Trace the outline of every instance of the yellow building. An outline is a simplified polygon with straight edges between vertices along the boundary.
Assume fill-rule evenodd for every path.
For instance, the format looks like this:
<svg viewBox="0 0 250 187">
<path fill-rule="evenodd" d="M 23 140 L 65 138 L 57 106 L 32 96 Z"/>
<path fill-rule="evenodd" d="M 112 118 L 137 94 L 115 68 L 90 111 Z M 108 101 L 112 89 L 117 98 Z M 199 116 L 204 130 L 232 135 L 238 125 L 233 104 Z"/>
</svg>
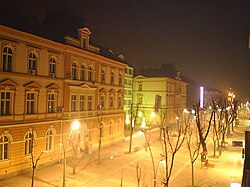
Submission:
<svg viewBox="0 0 250 187">
<path fill-rule="evenodd" d="M 124 89 L 124 112 L 126 117 L 125 121 L 126 125 L 129 125 L 130 120 L 131 109 L 131 105 L 133 102 L 133 84 L 133 71 L 134 71 L 133 67 L 128 65 L 125 70 L 125 74 Z"/>
<path fill-rule="evenodd" d="M 137 75 L 133 80 L 133 104 L 139 104 L 139 116 L 145 116 L 145 121 L 138 119 L 136 123 L 148 123 L 154 119 L 150 120 L 151 116 L 151 113 L 156 111 L 160 109 L 164 109 L 167 115 L 167 119 L 168 123 L 175 123 L 177 116 L 181 115 L 183 111 L 186 106 L 186 97 L 187 83 L 183 82 L 179 78 L 159 77 L 146 77 L 141 75 Z"/>
<path fill-rule="evenodd" d="M 124 95 L 124 89 L 123 89 L 125 69 L 126 65 L 111 51 L 92 45 L 89 41 L 91 32 L 86 28 L 78 29 L 78 38 L 73 38 L 69 36 L 65 36 L 65 44 L 58 43 L 38 36 L 4 26 L 0 25 L 0 110 L 0 178 L 4 178 L 11 174 L 17 174 L 31 167 L 30 154 L 33 152 L 36 158 L 43 152 L 39 165 L 54 162 L 58 162 L 62 155 L 62 149 L 61 145 L 64 145 L 68 157 L 73 154 L 72 149 L 80 157 L 84 154 L 89 154 L 98 147 L 98 141 L 101 136 L 103 146 L 122 140 L 124 135 L 124 113 L 123 109 Z M 80 123 L 78 129 L 72 129 L 72 124 L 76 121 Z"/>
</svg>

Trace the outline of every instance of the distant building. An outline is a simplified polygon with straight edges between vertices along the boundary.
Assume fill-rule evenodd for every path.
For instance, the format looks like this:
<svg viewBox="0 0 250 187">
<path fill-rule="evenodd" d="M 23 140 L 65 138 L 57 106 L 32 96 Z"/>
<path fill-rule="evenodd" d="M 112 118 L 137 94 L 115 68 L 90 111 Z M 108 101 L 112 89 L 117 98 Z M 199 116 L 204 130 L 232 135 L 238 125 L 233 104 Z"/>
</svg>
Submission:
<svg viewBox="0 0 250 187">
<path fill-rule="evenodd" d="M 89 39 L 91 33 L 88 28 L 84 28 L 78 29 L 78 38 L 74 38 L 69 36 L 65 37 L 65 44 L 56 42 L 31 34 L 4 26 L 0 24 L 0 110 L 0 178 L 4 178 L 8 174 L 16 174 L 23 170 L 30 168 L 31 161 L 30 156 L 32 152 L 37 156 L 42 152 L 44 152 L 38 164 L 45 164 L 58 161 L 62 156 L 62 148 L 60 142 L 64 145 L 68 156 L 76 153 L 78 158 L 83 154 L 91 154 L 92 150 L 97 149 L 100 136 L 104 146 L 122 140 L 124 136 L 124 110 L 123 106 L 124 98 L 124 80 L 126 64 L 117 56 L 111 51 L 91 44 Z M 71 129 L 75 121 L 78 121 L 79 126 L 77 130 Z"/>
<path fill-rule="evenodd" d="M 130 119 L 131 111 L 131 105 L 133 102 L 133 72 L 134 70 L 132 66 L 130 65 L 128 65 L 125 70 L 125 74 L 124 89 L 124 110 L 126 121 L 124 122 L 128 124 L 128 120 Z"/>
<path fill-rule="evenodd" d="M 143 114 L 140 114 L 146 118 L 144 121 L 150 121 L 151 113 L 159 110 L 164 107 L 167 117 L 168 123 L 176 123 L 176 117 L 182 114 L 183 111 L 186 106 L 186 96 L 187 84 L 178 78 L 162 77 L 148 77 L 141 75 L 139 75 L 134 78 L 133 85 L 133 104 L 139 104 L 140 110 Z M 138 119 L 137 123 L 144 123 Z"/>
<path fill-rule="evenodd" d="M 204 88 L 204 103 L 205 107 L 213 106 L 214 102 L 215 104 L 219 104 L 220 103 L 222 98 L 223 98 L 223 93 L 215 89 Z"/>
</svg>

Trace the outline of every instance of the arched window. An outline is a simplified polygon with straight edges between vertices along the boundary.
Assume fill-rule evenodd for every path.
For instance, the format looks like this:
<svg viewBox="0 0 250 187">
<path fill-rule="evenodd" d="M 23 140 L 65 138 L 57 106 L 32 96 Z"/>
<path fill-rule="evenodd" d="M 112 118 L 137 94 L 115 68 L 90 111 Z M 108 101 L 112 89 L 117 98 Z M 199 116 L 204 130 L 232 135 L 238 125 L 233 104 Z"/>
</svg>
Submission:
<svg viewBox="0 0 250 187">
<path fill-rule="evenodd" d="M 8 136 L 4 135 L 3 134 L 0 138 L 0 161 L 9 160 L 9 155 L 10 145 L 10 141 Z"/>
<path fill-rule="evenodd" d="M 85 71 L 84 73 L 85 69 L 84 65 L 81 65 L 80 74 L 80 80 L 83 81 L 85 80 Z"/>
<path fill-rule="evenodd" d="M 25 138 L 25 155 L 30 155 L 32 152 L 34 141 L 34 135 L 32 131 L 30 131 L 26 133 Z"/>
<path fill-rule="evenodd" d="M 101 71 L 101 83 L 105 84 L 105 70 L 103 68 Z"/>
<path fill-rule="evenodd" d="M 48 151 L 53 150 L 54 146 L 54 134 L 52 129 L 49 129 L 46 133 L 46 150 Z"/>
<path fill-rule="evenodd" d="M 90 66 L 88 69 L 88 80 L 90 83 L 93 79 L 93 75 L 92 68 Z"/>
<path fill-rule="evenodd" d="M 109 127 L 109 135 L 112 135 L 112 122 L 110 120 Z"/>
<path fill-rule="evenodd" d="M 10 72 L 12 71 L 13 55 L 12 49 L 11 48 L 6 46 L 6 47 L 3 48 L 2 61 L 3 59 L 3 68 L 2 66 L 3 71 Z"/>
<path fill-rule="evenodd" d="M 75 63 L 73 63 L 71 69 L 71 73 L 72 79 L 76 80 L 77 78 L 77 67 Z"/>
<path fill-rule="evenodd" d="M 34 75 L 36 75 L 37 71 L 37 58 L 35 53 L 34 52 L 30 52 L 29 54 L 28 63 L 28 73 Z"/>
<path fill-rule="evenodd" d="M 119 77 L 118 80 L 119 78 L 118 82 L 119 86 L 122 86 L 122 75 L 123 74 L 119 73 Z"/>
<path fill-rule="evenodd" d="M 51 77 L 55 77 L 56 75 L 56 59 L 53 57 L 51 57 L 49 61 L 49 76 Z"/>
<path fill-rule="evenodd" d="M 113 85 L 114 85 L 114 72 L 112 71 L 110 75 L 110 84 Z"/>
</svg>

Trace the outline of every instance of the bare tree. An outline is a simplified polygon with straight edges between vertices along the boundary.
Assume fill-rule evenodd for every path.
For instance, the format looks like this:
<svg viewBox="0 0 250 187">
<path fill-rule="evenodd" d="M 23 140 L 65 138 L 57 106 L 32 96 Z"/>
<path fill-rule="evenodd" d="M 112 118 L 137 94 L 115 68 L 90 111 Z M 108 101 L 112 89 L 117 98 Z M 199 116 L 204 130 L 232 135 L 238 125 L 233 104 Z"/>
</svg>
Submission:
<svg viewBox="0 0 250 187">
<path fill-rule="evenodd" d="M 199 107 L 199 105 L 195 105 L 194 108 L 196 118 L 196 124 L 198 131 L 199 137 L 203 150 L 202 154 L 207 154 L 207 149 L 206 140 L 208 136 L 210 130 L 213 114 L 214 116 L 214 111 L 211 113 L 210 118 L 207 123 L 207 121 L 205 115 L 206 114 L 204 110 Z M 202 120 L 203 119 L 205 120 Z"/>
<path fill-rule="evenodd" d="M 140 161 L 139 159 L 136 163 L 136 174 L 137 186 L 140 187 L 141 185 L 141 181 L 144 176 L 143 169 L 144 171 L 144 160 Z"/>
<path fill-rule="evenodd" d="M 165 187 L 168 187 L 174 164 L 175 155 L 181 147 L 185 139 L 185 136 L 187 128 L 183 123 L 182 119 L 177 113 L 176 123 L 174 128 L 171 128 L 167 122 L 167 113 L 166 108 L 161 108 L 159 109 L 158 110 L 158 116 L 157 121 L 159 126 L 161 130 L 162 139 L 161 143 L 163 151 L 161 155 L 165 161 L 166 165 L 163 180 L 162 182 Z"/>
<path fill-rule="evenodd" d="M 197 159 L 198 158 L 201 144 L 199 137 L 197 128 L 195 124 L 193 122 L 192 116 L 188 115 L 187 119 L 186 117 L 185 120 L 185 124 L 187 127 L 187 131 L 185 135 L 187 146 L 187 147 L 189 151 L 189 155 L 191 164 L 192 178 L 192 185 L 193 187 L 195 186 L 194 173 L 194 164 Z"/>
<path fill-rule="evenodd" d="M 35 142 L 34 135 L 34 130 L 32 127 L 31 132 L 31 138 L 30 136 L 31 140 L 30 138 L 31 141 L 29 142 L 30 144 L 30 150 L 31 148 L 30 153 L 31 151 L 30 156 L 30 157 L 32 164 L 32 176 L 31 187 L 35 186 L 34 185 L 35 176 L 35 172 L 37 167 L 38 162 L 40 159 L 43 153 L 42 151 L 39 156 L 36 159 L 35 155 L 34 146 Z"/>
</svg>

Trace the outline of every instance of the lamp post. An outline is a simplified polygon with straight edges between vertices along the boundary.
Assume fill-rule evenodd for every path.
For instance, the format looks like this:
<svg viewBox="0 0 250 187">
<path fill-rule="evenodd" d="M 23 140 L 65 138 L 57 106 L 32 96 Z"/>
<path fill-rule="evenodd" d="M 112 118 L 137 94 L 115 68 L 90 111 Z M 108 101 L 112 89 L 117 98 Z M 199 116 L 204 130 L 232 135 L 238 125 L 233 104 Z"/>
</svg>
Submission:
<svg viewBox="0 0 250 187">
<path fill-rule="evenodd" d="M 156 172 L 154 162 L 152 151 L 150 145 L 146 136 L 142 130 L 141 130 L 138 132 L 144 136 L 149 149 L 152 163 L 153 170 L 154 182 L 154 187 L 156 187 Z"/>
<path fill-rule="evenodd" d="M 79 142 L 79 138 L 78 134 L 76 137 L 75 133 L 77 133 L 74 131 L 78 131 L 80 127 L 80 122 L 77 120 L 76 120 L 72 123 L 71 130 L 69 138 L 72 145 L 73 150 L 74 154 L 74 161 L 75 163 L 73 169 L 73 174 L 75 174 L 76 160 L 77 155 L 78 151 L 77 153 L 78 150 L 77 150 Z"/>
<path fill-rule="evenodd" d="M 63 187 L 66 187 L 66 155 L 65 148 L 63 142 L 60 142 L 61 147 L 62 145 L 63 153 Z"/>
</svg>

